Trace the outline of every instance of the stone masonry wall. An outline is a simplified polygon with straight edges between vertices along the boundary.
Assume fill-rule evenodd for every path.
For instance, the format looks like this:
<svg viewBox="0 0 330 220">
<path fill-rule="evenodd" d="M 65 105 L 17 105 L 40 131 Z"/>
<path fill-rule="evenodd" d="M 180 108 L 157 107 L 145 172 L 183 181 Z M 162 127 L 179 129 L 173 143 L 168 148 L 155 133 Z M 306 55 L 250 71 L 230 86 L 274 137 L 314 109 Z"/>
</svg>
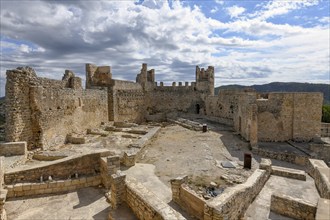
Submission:
<svg viewBox="0 0 330 220">
<path fill-rule="evenodd" d="M 42 175 L 43 180 L 47 180 L 50 175 L 53 180 L 64 180 L 73 177 L 77 174 L 80 176 L 82 175 L 87 176 L 93 176 L 100 173 L 100 157 L 105 154 L 108 154 L 108 151 L 98 151 L 100 152 L 91 153 L 86 155 L 72 156 L 61 159 L 44 164 L 28 167 L 30 168 L 21 168 L 19 167 L 10 171 L 6 172 L 4 179 L 5 184 L 28 183 L 40 182 L 40 178 Z"/>
<path fill-rule="evenodd" d="M 203 219 L 204 217 L 204 207 L 206 202 L 203 198 L 199 196 L 185 184 L 187 181 L 187 176 L 183 176 L 185 177 L 180 177 L 171 180 L 172 200 L 176 203 L 188 213 L 198 219 Z"/>
<path fill-rule="evenodd" d="M 321 113 L 323 97 L 321 93 L 270 93 L 267 99 L 262 99 L 257 101 L 258 109 L 258 137 L 259 141 L 285 141 L 289 140 L 302 141 L 308 141 L 316 136 L 320 136 L 321 117 Z"/>
<path fill-rule="evenodd" d="M 290 217 L 296 219 L 303 219 L 314 220 L 317 208 L 316 209 L 316 204 L 312 204 L 309 202 L 305 201 L 301 199 L 294 198 L 287 195 L 281 194 L 272 194 L 271 199 L 271 201 L 270 210 L 282 215 Z"/>
<path fill-rule="evenodd" d="M 317 188 L 321 198 L 330 199 L 330 169 L 322 160 L 310 159 L 309 158 L 307 165 L 307 171 L 314 179 L 316 187 Z"/>
<path fill-rule="evenodd" d="M 10 142 L 25 141 L 28 143 L 28 150 L 37 147 L 42 147 L 46 149 L 52 146 L 64 143 L 67 134 L 73 132 L 81 132 L 88 128 L 95 126 L 108 119 L 107 109 L 107 95 L 106 91 L 90 90 L 82 90 L 81 83 L 81 79 L 77 77 L 70 71 L 66 71 L 63 80 L 55 80 L 38 77 L 32 68 L 26 67 L 7 71 L 6 96 L 7 107 L 6 112 L 7 123 L 6 132 L 6 141 Z"/>
<path fill-rule="evenodd" d="M 259 193 L 268 179 L 271 173 L 271 163 L 269 159 L 262 159 L 260 166 L 261 169 L 257 169 L 248 179 L 245 183 L 238 185 L 234 187 L 228 188 L 219 196 L 207 201 L 205 206 L 204 213 L 204 220 L 213 220 L 234 219 L 238 219 L 243 216 L 245 212 L 248 207 Z"/>
<path fill-rule="evenodd" d="M 7 194 L 9 198 L 15 197 L 26 196 L 38 195 L 65 192 L 72 190 L 76 190 L 82 188 L 93 186 L 97 186 L 101 184 L 101 178 L 99 174 L 94 176 L 76 178 L 64 180 L 51 181 L 36 183 L 19 183 L 12 185 L 7 185 L 6 188 L 8 190 L 8 194 Z"/>
<path fill-rule="evenodd" d="M 108 93 L 109 121 L 123 121 L 136 122 L 140 122 L 144 121 L 145 109 L 145 100 L 144 93 L 140 84 L 132 82 L 119 80 L 111 80 L 111 83 L 108 89 Z"/>
</svg>

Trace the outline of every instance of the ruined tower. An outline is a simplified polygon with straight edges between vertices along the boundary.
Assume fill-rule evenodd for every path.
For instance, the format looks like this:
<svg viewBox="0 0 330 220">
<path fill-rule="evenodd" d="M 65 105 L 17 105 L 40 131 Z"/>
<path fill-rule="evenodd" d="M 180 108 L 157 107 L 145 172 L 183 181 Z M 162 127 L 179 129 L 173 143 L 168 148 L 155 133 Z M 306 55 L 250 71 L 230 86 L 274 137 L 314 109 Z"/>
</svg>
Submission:
<svg viewBox="0 0 330 220">
<path fill-rule="evenodd" d="M 145 63 L 142 64 L 141 72 L 138 75 L 137 73 L 136 82 L 140 84 L 145 89 L 143 90 L 148 90 L 154 86 L 155 84 L 155 69 L 147 70 L 147 64 Z"/>
<path fill-rule="evenodd" d="M 207 93 L 213 96 L 214 94 L 214 67 L 212 66 L 207 66 L 209 67 L 205 70 L 204 68 L 200 68 L 199 66 L 196 66 L 196 89 L 199 91 Z"/>
</svg>

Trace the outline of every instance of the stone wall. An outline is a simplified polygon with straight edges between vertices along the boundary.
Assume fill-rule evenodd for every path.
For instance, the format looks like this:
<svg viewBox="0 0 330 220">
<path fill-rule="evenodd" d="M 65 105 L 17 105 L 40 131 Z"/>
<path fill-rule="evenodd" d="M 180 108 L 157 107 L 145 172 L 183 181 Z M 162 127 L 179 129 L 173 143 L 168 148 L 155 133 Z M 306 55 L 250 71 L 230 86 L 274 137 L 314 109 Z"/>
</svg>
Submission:
<svg viewBox="0 0 330 220">
<path fill-rule="evenodd" d="M 7 185 L 6 188 L 8 191 L 8 195 L 7 193 L 8 198 L 15 197 L 27 196 L 47 194 L 65 192 L 81 188 L 93 186 L 97 186 L 101 184 L 101 175 L 95 175 L 93 176 L 85 177 L 63 180 L 51 181 L 35 183 L 19 183 L 12 185 Z"/>
<path fill-rule="evenodd" d="M 70 71 L 66 71 L 63 80 L 55 80 L 37 77 L 33 69 L 26 67 L 7 71 L 6 94 L 6 101 L 7 105 L 6 114 L 7 125 L 6 130 L 6 141 L 10 142 L 25 141 L 28 143 L 28 149 L 39 147 L 46 149 L 52 146 L 62 144 L 65 142 L 66 135 L 73 132 L 82 132 L 88 128 L 99 125 L 103 121 L 107 121 L 108 117 L 107 92 L 96 90 L 82 90 L 81 83 L 81 79 L 77 77 Z"/>
<path fill-rule="evenodd" d="M 181 220 L 185 219 L 183 216 L 161 200 L 153 193 L 135 179 L 133 178 L 126 179 L 126 175 L 120 172 L 112 175 L 111 194 L 111 205 L 113 209 L 117 209 L 119 206 L 125 202 L 132 210 L 138 219 L 151 220 L 162 220 L 160 219 L 169 220 Z"/>
<path fill-rule="evenodd" d="M 226 189 L 223 193 L 216 197 L 212 199 L 207 201 L 205 206 L 204 213 L 204 220 L 211 220 L 234 219 L 238 219 L 242 217 L 248 207 L 259 193 L 268 179 L 271 173 L 271 164 L 270 160 L 263 159 L 261 163 L 261 168 L 266 170 L 258 169 L 249 177 L 245 183 Z"/>
<path fill-rule="evenodd" d="M 144 121 L 144 117 L 146 109 L 145 104 L 145 96 L 141 85 L 140 84 L 127 81 L 116 80 L 112 80 L 108 90 L 109 121 L 121 121 L 140 122 Z"/>
<path fill-rule="evenodd" d="M 315 184 L 317 188 L 321 198 L 330 199 L 330 169 L 322 160 L 310 159 L 308 161 L 307 167 L 307 171 L 314 179 Z"/>
<path fill-rule="evenodd" d="M 321 116 L 322 105 L 323 97 L 321 93 L 269 93 L 268 99 L 261 99 L 257 100 L 258 110 L 258 137 L 259 141 L 285 141 L 289 140 L 300 141 L 309 141 L 316 136 L 320 136 Z"/>
<path fill-rule="evenodd" d="M 25 142 L 10 142 L 8 143 L 0 143 L 0 156 L 8 156 L 25 155 L 26 157 L 27 153 L 27 143 Z"/>
<path fill-rule="evenodd" d="M 253 147 L 252 152 L 258 155 L 263 157 L 275 159 L 283 161 L 287 161 L 287 162 L 304 166 L 305 165 L 308 163 L 308 156 L 306 155 L 300 155 L 293 153 L 286 152 L 272 151 L 261 148 L 254 148 Z"/>
<path fill-rule="evenodd" d="M 192 190 L 186 185 L 187 181 L 187 176 L 183 176 L 185 177 L 180 177 L 171 180 L 172 200 L 176 203 L 188 213 L 198 219 L 203 219 L 204 217 L 204 206 L 206 202 L 203 198 L 199 196 Z"/>
<path fill-rule="evenodd" d="M 309 202 L 305 201 L 301 199 L 294 198 L 287 195 L 281 194 L 272 194 L 271 199 L 271 201 L 270 210 L 275 212 L 276 213 L 296 219 L 305 219 L 314 220 L 317 208 L 316 209 L 316 204 L 312 204 Z"/>
<path fill-rule="evenodd" d="M 120 160 L 119 156 L 110 156 L 108 157 L 101 157 L 100 160 L 100 170 L 102 182 L 103 186 L 107 189 L 110 189 L 111 187 L 111 175 L 115 174 L 119 169 L 120 171 Z"/>
<path fill-rule="evenodd" d="M 27 183 L 40 182 L 41 175 L 44 180 L 48 180 L 49 176 L 51 176 L 53 180 L 64 180 L 73 177 L 77 174 L 80 176 L 82 175 L 89 176 L 93 176 L 100 173 L 100 157 L 109 155 L 111 153 L 106 150 L 100 150 L 93 153 L 88 154 L 84 155 L 72 156 L 42 164 L 37 165 L 26 168 L 14 168 L 13 170 L 6 172 L 4 179 L 6 184 L 24 183 L 29 182 Z"/>
<path fill-rule="evenodd" d="M 330 123 L 321 123 L 321 136 L 324 137 L 330 137 Z"/>
<path fill-rule="evenodd" d="M 183 216 L 161 200 L 153 193 L 140 183 L 131 177 L 128 181 L 126 178 L 126 202 L 128 205 L 139 219 L 150 220 L 162 220 L 160 219 L 174 220 L 185 219 Z"/>
</svg>

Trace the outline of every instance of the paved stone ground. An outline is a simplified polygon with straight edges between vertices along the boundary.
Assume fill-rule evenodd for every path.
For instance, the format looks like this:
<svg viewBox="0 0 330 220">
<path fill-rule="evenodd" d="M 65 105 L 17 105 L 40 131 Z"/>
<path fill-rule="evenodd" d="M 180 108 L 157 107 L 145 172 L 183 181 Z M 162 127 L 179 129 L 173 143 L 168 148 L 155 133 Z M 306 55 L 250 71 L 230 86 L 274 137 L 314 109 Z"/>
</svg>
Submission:
<svg viewBox="0 0 330 220">
<path fill-rule="evenodd" d="M 244 216 L 246 220 L 265 219 L 279 220 L 280 219 L 284 220 L 287 219 L 291 219 L 276 214 L 270 211 L 270 202 L 272 193 L 276 192 L 285 194 L 291 196 L 295 198 L 300 198 L 310 202 L 314 204 L 318 204 L 317 203 L 319 196 L 313 180 L 310 176 L 307 175 L 307 180 L 303 181 L 299 180 L 286 178 L 272 175 L 266 183 L 264 187 L 256 198 L 253 202 L 248 208 Z"/>
<path fill-rule="evenodd" d="M 45 196 L 29 197 L 24 197 L 6 200 L 5 207 L 7 212 L 8 220 L 42 220 L 49 219 L 54 220 L 75 219 L 79 220 L 86 219 L 103 220 L 107 219 L 110 209 L 110 205 L 106 202 L 106 198 L 104 196 L 104 190 L 101 188 L 93 187 L 89 187 L 66 193 L 68 194 L 62 194 Z"/>
</svg>

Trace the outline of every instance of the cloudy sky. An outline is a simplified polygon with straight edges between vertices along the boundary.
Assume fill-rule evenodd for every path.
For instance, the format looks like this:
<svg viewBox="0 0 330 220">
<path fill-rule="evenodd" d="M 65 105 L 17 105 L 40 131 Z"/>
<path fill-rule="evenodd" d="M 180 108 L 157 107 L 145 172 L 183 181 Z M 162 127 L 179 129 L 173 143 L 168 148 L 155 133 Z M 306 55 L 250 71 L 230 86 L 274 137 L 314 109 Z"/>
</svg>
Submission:
<svg viewBox="0 0 330 220">
<path fill-rule="evenodd" d="M 133 80 L 144 62 L 156 70 L 156 80 L 169 84 L 173 81 L 194 81 L 195 65 L 205 67 L 211 65 L 215 66 L 216 76 L 216 85 L 238 84 L 249 85 L 278 81 L 317 82 L 329 83 L 329 53 L 330 49 L 329 40 L 329 17 L 330 5 L 329 0 L 274 0 L 270 1 L 242 0 L 223 1 L 219 0 L 196 1 L 160 0 L 117 1 L 103 0 L 66 1 L 34 0 L 1 0 L 1 40 L 1 58 L 0 96 L 4 96 L 5 72 L 18 66 L 32 66 L 39 76 L 60 79 L 67 68 L 84 78 L 85 72 L 85 62 L 112 66 L 113 78 Z"/>
</svg>

